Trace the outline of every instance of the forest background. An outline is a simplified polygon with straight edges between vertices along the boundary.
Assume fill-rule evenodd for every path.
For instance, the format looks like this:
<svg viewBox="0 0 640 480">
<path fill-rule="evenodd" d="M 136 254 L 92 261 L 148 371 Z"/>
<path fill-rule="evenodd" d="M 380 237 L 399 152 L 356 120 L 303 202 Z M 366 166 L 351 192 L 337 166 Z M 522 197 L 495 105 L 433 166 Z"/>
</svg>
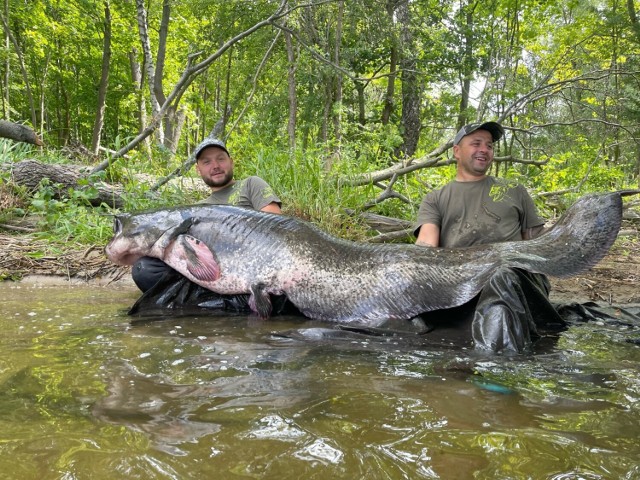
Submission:
<svg viewBox="0 0 640 480">
<path fill-rule="evenodd" d="M 283 200 L 284 211 L 315 222 L 341 236 L 372 241 L 405 240 L 424 193 L 449 181 L 455 174 L 451 140 L 460 126 L 477 120 L 498 120 L 508 132 L 498 144 L 491 174 L 524 183 L 547 218 L 558 216 L 579 194 L 638 187 L 640 180 L 640 2 L 612 0 L 311 0 L 307 1 L 235 0 L 2 0 L 0 17 L 4 35 L 0 51 L 0 106 L 3 120 L 26 126 L 35 133 L 28 144 L 0 138 L 0 223 L 5 232 L 20 232 L 47 239 L 46 251 L 31 254 L 43 256 L 79 245 L 104 245 L 111 236 L 111 212 L 196 202 L 207 194 L 192 170 L 194 146 L 209 134 L 225 139 L 236 162 L 236 176 L 259 175 L 269 182 Z M 62 180 L 46 168 L 62 167 Z"/>
</svg>

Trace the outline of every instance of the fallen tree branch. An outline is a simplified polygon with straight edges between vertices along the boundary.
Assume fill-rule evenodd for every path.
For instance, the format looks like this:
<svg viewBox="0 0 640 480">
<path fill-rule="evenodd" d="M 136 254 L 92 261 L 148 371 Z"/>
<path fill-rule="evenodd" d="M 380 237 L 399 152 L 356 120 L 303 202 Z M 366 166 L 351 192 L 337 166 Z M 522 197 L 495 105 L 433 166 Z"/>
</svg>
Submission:
<svg viewBox="0 0 640 480">
<path fill-rule="evenodd" d="M 8 138 L 20 142 L 28 143 L 42 147 L 43 143 L 33 129 L 25 125 L 15 123 L 4 120 L 0 120 L 0 137 Z"/>
<path fill-rule="evenodd" d="M 16 225 L 4 224 L 0 224 L 0 229 L 3 230 L 7 230 L 19 232 L 24 233 L 33 233 L 37 230 L 35 228 L 27 227 L 23 227 Z"/>
<path fill-rule="evenodd" d="M 411 241 L 412 243 L 416 240 L 413 234 L 413 228 L 412 228 L 402 230 L 378 235 L 366 240 L 369 243 L 383 243 L 387 242 L 400 240 Z"/>
<path fill-rule="evenodd" d="M 88 172 L 86 167 L 72 165 L 50 164 L 44 164 L 34 160 L 25 160 L 14 164 L 4 164 L 1 168 L 11 170 L 11 181 L 17 185 L 26 187 L 29 191 L 35 191 L 43 179 L 49 179 L 52 185 L 56 187 L 55 192 L 56 198 L 63 198 L 69 189 L 79 190 L 85 188 L 79 182 L 87 177 Z M 94 199 L 88 200 L 91 205 L 98 206 L 103 203 L 115 208 L 122 208 L 125 204 L 121 196 L 123 192 L 123 188 L 113 186 L 103 182 L 96 182 L 92 186 L 98 191 Z"/>
</svg>

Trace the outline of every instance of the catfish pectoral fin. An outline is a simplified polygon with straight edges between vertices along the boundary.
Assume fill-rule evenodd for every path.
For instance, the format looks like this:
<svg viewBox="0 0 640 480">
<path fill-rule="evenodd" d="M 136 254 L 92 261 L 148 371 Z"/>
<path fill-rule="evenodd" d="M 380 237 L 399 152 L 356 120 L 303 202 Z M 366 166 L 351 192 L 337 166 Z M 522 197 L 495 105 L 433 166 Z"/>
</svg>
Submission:
<svg viewBox="0 0 640 480">
<path fill-rule="evenodd" d="M 272 306 L 269 294 L 264 289 L 264 284 L 258 283 L 260 284 L 251 285 L 250 289 L 251 291 L 251 295 L 249 299 L 249 306 L 260 318 L 267 319 L 271 314 Z"/>
<path fill-rule="evenodd" d="M 186 251 L 192 254 L 189 258 L 193 261 L 187 262 L 187 267 L 190 273 L 197 279 L 203 281 L 214 281 L 220 277 L 220 269 L 219 264 L 214 254 L 205 243 L 189 235 L 180 235 L 180 241 L 184 242 Z"/>
<path fill-rule="evenodd" d="M 175 256 L 182 259 L 185 263 L 186 270 L 198 281 L 208 282 L 217 280 L 220 276 L 220 266 L 215 255 L 208 247 L 205 243 L 189 235 L 179 235 L 176 239 L 170 254 L 170 256 Z"/>
</svg>

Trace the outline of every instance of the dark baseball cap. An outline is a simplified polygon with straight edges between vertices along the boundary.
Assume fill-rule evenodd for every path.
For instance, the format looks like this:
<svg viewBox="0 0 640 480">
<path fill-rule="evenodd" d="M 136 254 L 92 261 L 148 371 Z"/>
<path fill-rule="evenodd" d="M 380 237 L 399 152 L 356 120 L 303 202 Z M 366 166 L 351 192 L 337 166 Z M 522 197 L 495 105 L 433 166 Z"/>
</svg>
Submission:
<svg viewBox="0 0 640 480">
<path fill-rule="evenodd" d="M 490 132 L 492 136 L 494 142 L 499 140 L 505 134 L 503 127 L 499 123 L 495 122 L 487 122 L 483 123 L 474 123 L 463 126 L 458 132 L 455 137 L 453 144 L 458 145 L 462 138 L 478 130 L 485 130 Z"/>
<path fill-rule="evenodd" d="M 203 150 L 209 147 L 215 147 L 219 148 L 223 150 L 230 156 L 229 152 L 226 147 L 225 143 L 221 140 L 216 138 L 211 137 L 207 137 L 197 146 L 194 152 L 194 157 L 195 155 L 196 161 L 198 159 Z"/>
</svg>

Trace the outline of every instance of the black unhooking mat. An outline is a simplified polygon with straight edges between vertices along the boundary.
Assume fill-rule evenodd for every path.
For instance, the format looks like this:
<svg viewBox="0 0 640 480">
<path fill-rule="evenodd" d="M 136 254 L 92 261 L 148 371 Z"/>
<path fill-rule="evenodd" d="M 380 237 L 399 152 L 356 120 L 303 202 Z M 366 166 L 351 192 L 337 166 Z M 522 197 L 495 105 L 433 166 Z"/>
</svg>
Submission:
<svg viewBox="0 0 640 480">
<path fill-rule="evenodd" d="M 249 300 L 250 295 L 246 294 L 234 295 L 221 295 L 204 288 L 190 281 L 176 271 L 167 271 L 154 286 L 145 292 L 128 311 L 128 315 L 133 316 L 132 323 L 154 320 L 161 320 L 169 317 L 208 314 L 214 313 L 229 314 L 250 313 Z M 272 308 L 272 315 L 301 315 L 299 311 L 283 296 L 271 296 Z"/>
<path fill-rule="evenodd" d="M 557 334 L 572 324 L 590 322 L 640 329 L 640 305 L 626 308 L 596 304 L 592 302 L 553 304 L 548 301 L 548 283 L 545 277 L 516 269 L 500 269 L 475 299 L 459 307 L 428 312 L 409 320 L 391 320 L 379 326 L 325 324 L 325 326 L 274 332 L 277 337 L 316 342 L 352 341 L 356 338 L 367 339 L 392 337 L 410 345 L 455 348 L 474 346 L 479 351 L 527 353 L 535 342 L 536 348 L 546 340 L 557 338 Z M 143 294 L 128 312 L 132 323 L 138 323 L 192 315 L 226 315 L 250 313 L 249 295 L 220 295 L 195 284 L 175 271 L 166 273 L 154 286 Z M 285 315 L 302 316 L 298 309 L 284 295 L 271 297 L 273 307 L 271 315 Z M 638 336 L 630 336 L 628 342 L 640 343 Z M 511 315 L 502 315 L 508 310 Z"/>
</svg>

